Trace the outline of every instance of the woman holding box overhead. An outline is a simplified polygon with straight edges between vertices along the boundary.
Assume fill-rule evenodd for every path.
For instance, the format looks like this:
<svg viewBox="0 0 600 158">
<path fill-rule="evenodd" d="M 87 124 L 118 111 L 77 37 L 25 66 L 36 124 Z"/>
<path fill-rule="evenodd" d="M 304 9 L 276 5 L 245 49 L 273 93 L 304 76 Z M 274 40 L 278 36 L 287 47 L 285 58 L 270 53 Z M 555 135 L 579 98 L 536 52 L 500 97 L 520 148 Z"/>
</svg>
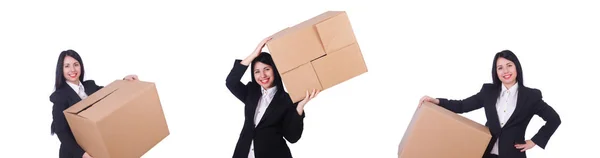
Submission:
<svg viewBox="0 0 600 158">
<path fill-rule="evenodd" d="M 92 157 L 78 145 L 70 128 L 64 116 L 63 111 L 73 105 L 102 88 L 104 86 L 97 86 L 93 80 L 84 81 L 84 67 L 83 62 L 78 53 L 72 50 L 67 50 L 62 52 L 59 56 L 56 67 L 55 90 L 50 97 L 50 101 L 54 104 L 52 113 L 53 119 L 51 126 L 51 133 L 57 135 L 61 143 L 59 154 L 59 158 L 90 158 Z M 131 81 L 139 79 L 136 75 L 129 75 L 122 79 Z"/>
<path fill-rule="evenodd" d="M 427 101 L 434 103 L 456 113 L 463 113 L 475 110 L 484 107 L 487 119 L 486 125 L 492 134 L 492 138 L 483 156 L 485 158 L 494 158 L 498 157 L 507 158 L 526 158 L 525 151 L 537 146 L 545 148 L 550 138 L 561 124 L 561 120 L 557 112 L 542 99 L 542 94 L 540 90 L 531 88 L 524 86 L 523 75 L 521 65 L 515 54 L 508 50 L 504 50 L 495 55 L 493 62 L 492 76 L 493 80 L 493 84 L 484 84 L 478 93 L 463 100 L 451 100 L 443 98 L 433 98 L 426 96 L 421 98 L 420 103 Z M 530 140 L 525 140 L 525 131 L 530 121 L 535 114 L 547 122 Z"/>
<path fill-rule="evenodd" d="M 300 139 L 303 131 L 304 107 L 306 103 L 315 97 L 320 92 L 314 90 L 309 94 L 307 90 L 305 99 L 295 104 L 291 100 L 289 95 L 284 89 L 281 78 L 269 53 L 260 52 L 270 38 L 265 38 L 257 47 L 252 54 L 243 60 L 235 60 L 234 65 L 226 79 L 226 85 L 230 92 L 241 101 L 245 104 L 245 121 L 232 158 L 291 158 L 292 156 L 285 140 L 294 143 Z M 251 71 L 251 81 L 244 85 L 240 80 L 250 64 Z"/>
</svg>

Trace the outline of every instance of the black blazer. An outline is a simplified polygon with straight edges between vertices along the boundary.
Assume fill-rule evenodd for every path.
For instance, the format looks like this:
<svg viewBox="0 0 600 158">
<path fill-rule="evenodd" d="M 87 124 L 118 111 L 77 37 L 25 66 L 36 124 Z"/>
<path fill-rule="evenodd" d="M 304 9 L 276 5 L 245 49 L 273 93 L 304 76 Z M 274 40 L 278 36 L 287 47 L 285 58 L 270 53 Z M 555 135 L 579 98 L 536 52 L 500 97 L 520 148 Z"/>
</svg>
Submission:
<svg viewBox="0 0 600 158">
<path fill-rule="evenodd" d="M 59 153 L 59 158 L 81 158 L 85 152 L 77 143 L 65 117 L 63 111 L 81 100 L 79 96 L 71 87 L 66 84 L 62 85 L 64 86 L 57 88 L 50 96 L 50 101 L 54 104 L 52 112 L 53 116 L 53 120 L 51 126 L 52 133 L 56 133 L 61 143 Z M 90 95 L 102 88 L 104 86 L 97 86 L 93 80 L 89 80 L 82 83 L 84 87 L 86 94 Z"/>
<path fill-rule="evenodd" d="M 456 113 L 463 113 L 478 109 L 483 107 L 485 110 L 487 121 L 485 125 L 489 128 L 492 138 L 487 147 L 485 155 L 489 154 L 499 136 L 500 136 L 498 147 L 500 158 L 526 158 L 525 152 L 521 152 L 513 146 L 516 144 L 525 144 L 525 134 L 527 126 L 534 115 L 537 115 L 547 122 L 541 127 L 537 133 L 531 139 L 536 145 L 544 149 L 550 138 L 561 124 L 561 120 L 558 114 L 553 108 L 543 101 L 541 91 L 537 89 L 534 89 L 519 85 L 518 90 L 517 102 L 515 110 L 504 126 L 505 127 L 501 127 L 496 108 L 496 101 L 501 92 L 501 87 L 490 84 L 484 84 L 478 93 L 463 100 L 450 100 L 442 98 L 438 98 L 441 106 Z"/>
<path fill-rule="evenodd" d="M 279 87 L 261 120 L 255 128 L 254 123 L 254 117 L 258 102 L 261 96 L 261 86 L 253 82 L 249 82 L 245 86 L 240 80 L 249 66 L 241 65 L 241 60 L 235 60 L 234 66 L 227 77 L 226 81 L 226 85 L 230 92 L 245 104 L 245 121 L 236 146 L 234 151 L 233 158 L 247 158 L 252 140 L 254 140 L 254 153 L 257 158 L 291 158 L 292 156 L 284 138 L 291 143 L 297 142 L 301 137 L 303 130 L 303 125 L 304 113 L 301 115 L 298 114 L 296 109 L 297 105 L 292 102 L 287 92 L 285 92 L 283 87 Z"/>
</svg>

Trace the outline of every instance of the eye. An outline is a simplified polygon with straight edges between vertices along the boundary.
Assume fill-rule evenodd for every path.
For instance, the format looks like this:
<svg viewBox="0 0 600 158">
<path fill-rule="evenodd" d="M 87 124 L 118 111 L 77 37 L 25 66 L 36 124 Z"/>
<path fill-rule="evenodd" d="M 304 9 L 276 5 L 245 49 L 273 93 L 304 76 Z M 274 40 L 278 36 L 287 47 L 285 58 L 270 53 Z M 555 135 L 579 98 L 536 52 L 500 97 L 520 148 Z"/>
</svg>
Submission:
<svg viewBox="0 0 600 158">
<path fill-rule="evenodd" d="M 76 63 L 72 65 L 76 66 L 79 66 L 81 64 L 78 63 Z"/>
</svg>

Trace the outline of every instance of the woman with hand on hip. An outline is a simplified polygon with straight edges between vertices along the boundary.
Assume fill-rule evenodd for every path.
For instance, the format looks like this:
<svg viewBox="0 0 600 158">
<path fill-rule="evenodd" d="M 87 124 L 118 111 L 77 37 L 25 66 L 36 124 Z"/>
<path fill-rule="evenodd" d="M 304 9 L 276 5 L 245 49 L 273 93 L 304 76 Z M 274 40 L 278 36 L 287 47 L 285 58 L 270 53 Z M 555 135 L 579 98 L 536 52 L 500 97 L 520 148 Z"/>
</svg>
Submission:
<svg viewBox="0 0 600 158">
<path fill-rule="evenodd" d="M 68 123 L 63 113 L 63 111 L 73 105 L 102 88 L 104 86 L 97 86 L 93 80 L 84 81 L 84 67 L 83 62 L 78 53 L 72 50 L 67 50 L 62 52 L 59 56 L 56 67 L 55 90 L 50 96 L 50 100 L 53 104 L 53 111 L 52 109 L 53 120 L 51 126 L 51 133 L 57 135 L 61 143 L 59 151 L 59 158 L 92 158 L 87 152 L 82 149 L 76 141 Z M 122 79 L 132 81 L 139 79 L 136 75 L 129 75 Z"/>
<path fill-rule="evenodd" d="M 310 94 L 307 90 L 305 99 L 297 103 L 293 103 L 289 95 L 284 89 L 280 75 L 269 53 L 260 52 L 270 38 L 265 38 L 257 47 L 252 54 L 243 60 L 235 60 L 234 65 L 226 79 L 226 85 L 232 94 L 245 104 L 245 121 L 232 158 L 291 158 L 292 156 L 285 140 L 294 143 L 299 140 L 303 132 L 304 106 L 320 92 L 313 90 Z M 240 81 L 249 65 L 251 69 L 251 77 L 252 81 L 244 84 Z"/>
<path fill-rule="evenodd" d="M 443 98 L 434 98 L 427 96 L 421 98 L 420 103 L 427 101 L 438 105 L 456 113 L 463 113 L 472 111 L 484 107 L 487 120 L 486 125 L 492 134 L 492 138 L 489 143 L 483 156 L 485 158 L 526 158 L 525 151 L 537 146 L 545 148 L 550 138 L 561 124 L 561 120 L 557 112 L 542 99 L 542 94 L 540 90 L 531 88 L 524 86 L 523 78 L 523 74 L 520 62 L 514 53 L 508 50 L 504 50 L 496 54 L 493 61 L 493 66 L 492 73 L 493 83 L 489 84 L 484 84 L 478 93 L 463 100 L 451 100 Z M 530 121 L 535 114 L 547 121 L 530 140 L 525 140 L 525 131 Z"/>
</svg>

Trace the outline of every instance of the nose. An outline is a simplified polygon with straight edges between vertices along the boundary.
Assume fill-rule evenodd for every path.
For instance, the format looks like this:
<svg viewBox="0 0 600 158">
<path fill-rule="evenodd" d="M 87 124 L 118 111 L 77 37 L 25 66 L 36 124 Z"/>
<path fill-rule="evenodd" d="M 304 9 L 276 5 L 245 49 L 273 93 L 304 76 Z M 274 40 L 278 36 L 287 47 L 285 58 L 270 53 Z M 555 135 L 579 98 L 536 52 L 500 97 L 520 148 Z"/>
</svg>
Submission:
<svg viewBox="0 0 600 158">
<path fill-rule="evenodd" d="M 259 77 L 262 78 L 266 77 L 266 74 L 264 72 L 260 72 Z"/>
<path fill-rule="evenodd" d="M 74 72 L 75 70 L 74 66 L 70 66 L 69 69 L 70 72 Z"/>
</svg>

